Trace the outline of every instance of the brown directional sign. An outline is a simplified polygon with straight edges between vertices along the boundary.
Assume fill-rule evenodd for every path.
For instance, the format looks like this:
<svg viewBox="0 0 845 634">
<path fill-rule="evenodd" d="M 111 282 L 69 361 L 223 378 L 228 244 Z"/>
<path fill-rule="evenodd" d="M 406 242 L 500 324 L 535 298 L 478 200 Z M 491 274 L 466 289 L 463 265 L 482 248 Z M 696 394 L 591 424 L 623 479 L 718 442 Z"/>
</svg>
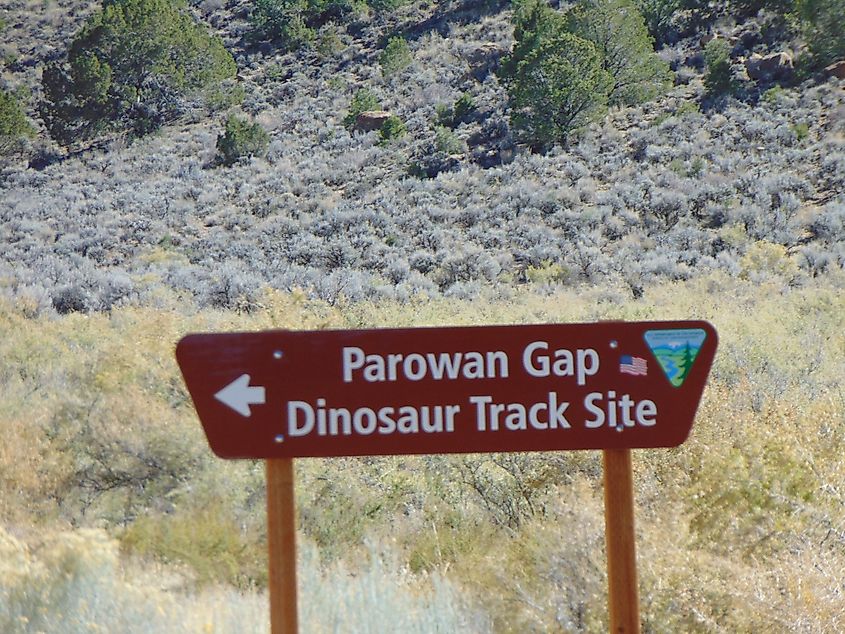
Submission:
<svg viewBox="0 0 845 634">
<path fill-rule="evenodd" d="M 280 458 L 334 456 L 669 447 L 681 444 L 689 434 L 717 346 L 717 335 L 711 324 L 701 321 L 643 322 L 325 331 L 275 331 L 186 335 L 178 344 L 176 356 L 213 452 L 224 458 Z"/>
</svg>

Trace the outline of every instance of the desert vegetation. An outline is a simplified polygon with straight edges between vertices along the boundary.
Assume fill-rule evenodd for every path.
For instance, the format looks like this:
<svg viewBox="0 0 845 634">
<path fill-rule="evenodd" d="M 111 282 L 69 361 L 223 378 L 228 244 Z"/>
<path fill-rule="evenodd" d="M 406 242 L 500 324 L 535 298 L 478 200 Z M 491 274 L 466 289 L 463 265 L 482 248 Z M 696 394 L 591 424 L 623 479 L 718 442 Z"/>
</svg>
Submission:
<svg viewBox="0 0 845 634">
<path fill-rule="evenodd" d="M 642 57 L 652 42 L 632 4 L 608 2 L 578 4 L 565 14 L 533 2 L 454 24 L 455 37 L 444 37 L 437 28 L 415 33 L 422 9 L 408 5 L 393 9 L 391 26 L 375 21 L 356 38 L 337 29 L 339 52 L 328 58 L 307 46 L 293 51 L 249 43 L 252 21 L 224 20 L 225 9 L 203 4 L 239 63 L 241 106 L 210 120 L 183 94 L 164 109 L 123 100 L 113 79 L 100 105 L 129 119 L 96 116 L 99 106 L 64 122 L 80 133 L 89 125 L 101 130 L 100 148 L 66 154 L 42 129 L 35 139 L 24 133 L 41 122 L 33 106 L 50 109 L 56 100 L 35 82 L 26 120 L 16 115 L 15 150 L 3 172 L 3 294 L 30 297 L 45 311 L 106 310 L 116 303 L 145 303 L 161 289 L 176 289 L 201 306 L 249 308 L 264 285 L 287 291 L 298 287 L 324 300 L 489 295 L 525 285 L 550 270 L 549 285 L 626 284 L 634 295 L 652 281 L 690 278 L 714 270 L 764 277 L 769 272 L 742 270 L 761 249 L 792 272 L 795 284 L 842 265 L 842 90 L 808 62 L 787 77 L 752 80 L 740 72 L 741 57 L 791 45 L 808 60 L 816 59 L 801 44 L 800 30 L 781 29 L 786 42 L 769 42 L 780 17 L 765 11 L 733 28 L 742 35 L 717 38 L 702 46 L 698 22 L 726 33 L 731 22 L 691 10 L 674 17 L 673 38 L 694 34 Z M 104 17 L 95 13 L 67 32 L 70 66 L 82 63 Z M 625 18 L 600 52 L 593 14 L 621 8 Z M 153 101 L 178 88 L 166 64 L 148 82 Z M 361 112 L 386 112 L 379 129 L 363 133 L 354 125 Z M 537 53 L 552 33 L 570 43 L 549 55 Z M 30 60 L 10 75 L 19 89 L 28 84 Z M 172 120 L 179 124 L 132 141 L 134 133 Z M 430 16 L 428 24 L 450 25 L 451 15 L 443 6 Z M 544 82 L 542 68 L 555 57 L 556 82 Z M 254 139 L 230 126 L 248 120 Z M 539 96 L 541 85 L 556 85 L 554 94 Z M 667 66 L 674 70 L 674 87 L 666 86 Z M 260 131 L 269 136 L 266 153 Z M 383 31 L 405 34 L 381 38 Z"/>
<path fill-rule="evenodd" d="M 125 618 L 177 601 L 190 607 L 171 627 L 178 632 L 221 593 L 232 598 L 231 609 L 208 617 L 221 632 L 236 618 L 262 624 L 257 608 L 265 582 L 262 464 L 221 461 L 210 455 L 175 366 L 172 345 L 186 331 L 530 322 L 700 317 L 713 321 L 723 342 L 691 439 L 678 449 L 634 452 L 643 616 L 647 631 L 836 631 L 843 623 L 842 447 L 841 422 L 845 409 L 841 386 L 844 305 L 839 284 L 787 290 L 779 283 L 743 281 L 718 273 L 698 281 L 653 284 L 638 301 L 600 290 L 514 297 L 511 301 L 439 300 L 332 305 L 304 296 L 268 291 L 261 308 L 246 316 L 227 311 L 188 311 L 176 295 L 161 299 L 158 308 L 116 308 L 109 313 L 34 318 L 6 302 L 2 315 L 3 395 L 2 512 L 8 561 L 27 562 L 3 575 L 3 619 L 55 619 L 64 609 L 107 625 L 122 600 L 115 589 L 127 584 L 142 596 Z M 303 611 L 317 632 L 341 611 L 377 613 L 362 607 L 372 594 L 382 595 L 376 631 L 406 614 L 424 614 L 423 631 L 600 631 L 606 627 L 600 461 L 595 452 L 297 460 L 299 524 L 303 545 Z M 155 582 L 136 576 L 134 568 L 160 570 Z M 312 600 L 337 607 L 313 609 Z"/>
<path fill-rule="evenodd" d="M 219 460 L 210 453 L 175 364 L 172 347 L 187 332 L 701 318 L 714 322 L 722 342 L 691 438 L 678 449 L 634 452 L 643 627 L 648 632 L 837 632 L 845 629 L 845 437 L 845 119 L 843 6 L 840 0 L 579 0 L 574 2 L 230 0 L 8 0 L 0 11 L 0 430 L 0 632 L 229 632 L 267 630 L 263 465 Z M 553 453 L 298 460 L 296 467 L 303 631 L 594 632 L 607 630 L 600 457 L 594 451 Z"/>
</svg>

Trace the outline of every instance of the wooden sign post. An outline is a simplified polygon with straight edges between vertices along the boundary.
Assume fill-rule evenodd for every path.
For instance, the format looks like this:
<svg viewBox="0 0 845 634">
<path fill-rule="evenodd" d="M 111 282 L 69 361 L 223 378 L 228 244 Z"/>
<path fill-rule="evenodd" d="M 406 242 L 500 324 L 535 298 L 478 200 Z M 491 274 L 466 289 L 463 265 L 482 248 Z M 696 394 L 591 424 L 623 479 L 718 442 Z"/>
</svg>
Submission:
<svg viewBox="0 0 845 634">
<path fill-rule="evenodd" d="M 272 634 L 297 633 L 295 519 L 293 458 L 302 457 L 356 456 L 603 449 L 610 621 L 613 634 L 640 632 L 634 532 L 631 448 L 676 447 L 688 437 L 715 353 L 718 338 L 711 324 L 701 321 L 670 321 L 341 331 L 279 331 L 187 335 L 177 345 L 176 356 L 212 450 L 220 457 L 266 459 L 270 601 Z"/>
<path fill-rule="evenodd" d="M 630 449 L 603 450 L 603 467 L 605 510 L 605 533 L 607 557 L 609 617 L 611 634 L 639 634 L 640 628 L 634 523 L 632 462 Z"/>
<path fill-rule="evenodd" d="M 266 459 L 267 509 L 268 554 L 268 589 L 270 597 L 271 634 L 296 634 L 298 630 L 296 558 L 294 479 L 293 459 L 289 458 Z"/>
</svg>

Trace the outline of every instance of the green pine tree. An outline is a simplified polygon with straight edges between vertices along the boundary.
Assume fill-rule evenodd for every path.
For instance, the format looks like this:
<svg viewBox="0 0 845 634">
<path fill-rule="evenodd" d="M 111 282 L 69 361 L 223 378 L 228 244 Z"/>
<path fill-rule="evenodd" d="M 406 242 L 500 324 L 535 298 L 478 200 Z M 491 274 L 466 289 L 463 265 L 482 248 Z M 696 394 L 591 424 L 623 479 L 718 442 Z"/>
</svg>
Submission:
<svg viewBox="0 0 845 634">
<path fill-rule="evenodd" d="M 219 162 L 224 165 L 232 165 L 241 158 L 255 156 L 264 156 L 267 152 L 269 144 L 269 136 L 259 123 L 250 121 L 236 115 L 230 115 L 226 122 L 224 132 L 217 137 L 216 149 Z"/>
<path fill-rule="evenodd" d="M 801 22 L 803 34 L 816 65 L 822 66 L 841 59 L 845 59 L 845 0 L 797 0 L 797 11 Z"/>
<path fill-rule="evenodd" d="M 514 44 L 511 53 L 502 60 L 499 73 L 501 77 L 510 78 L 516 75 L 518 64 L 545 39 L 566 31 L 566 22 L 563 14 L 553 10 L 542 0 L 516 0 L 514 14 Z"/>
<path fill-rule="evenodd" d="M 315 40 L 316 32 L 308 23 L 314 16 L 315 10 L 312 3 L 307 0 L 255 0 L 252 18 L 255 34 L 272 40 L 284 50 L 294 50 L 305 44 Z"/>
<path fill-rule="evenodd" d="M 35 130 L 28 120 L 21 105 L 17 93 L 0 89 L 0 156 L 15 154 L 21 147 L 25 139 L 31 137 L 35 134 Z"/>
<path fill-rule="evenodd" d="M 733 92 L 737 86 L 732 75 L 729 45 L 721 38 L 715 38 L 707 44 L 704 51 L 705 70 L 704 83 L 709 94 L 716 96 Z"/>
<path fill-rule="evenodd" d="M 679 385 L 683 383 L 687 377 L 691 369 L 694 359 L 691 348 L 689 342 L 686 342 L 683 359 L 683 371 L 680 375 L 678 379 Z"/>
<path fill-rule="evenodd" d="M 601 57 L 593 44 L 567 31 L 564 17 L 539 0 L 528 0 L 519 4 L 515 16 L 515 42 L 512 52 L 503 62 L 499 75 L 508 90 L 511 123 L 534 148 L 541 150 L 555 143 L 563 142 L 571 131 L 588 123 L 604 113 L 612 84 L 612 78 L 602 67 Z"/>
<path fill-rule="evenodd" d="M 182 0 L 103 0 L 103 7 L 94 14 L 71 41 L 66 62 L 52 63 L 45 68 L 42 81 L 45 96 L 39 108 L 50 135 L 61 144 L 67 145 L 111 131 L 128 131 L 137 136 L 146 134 L 175 119 L 191 107 L 221 105 L 237 93 L 227 90 L 224 81 L 234 79 L 236 69 L 235 62 L 218 37 L 211 35 L 193 18 Z"/>
<path fill-rule="evenodd" d="M 412 63 L 412 56 L 407 41 L 401 37 L 391 37 L 379 58 L 379 60 L 384 76 L 389 77 L 398 74 Z"/>
<path fill-rule="evenodd" d="M 251 20 L 253 25 L 252 36 L 261 39 L 270 40 L 283 50 L 292 51 L 312 42 L 317 38 L 316 29 L 324 25 L 341 22 L 365 13 L 368 6 L 377 13 L 391 10 L 402 4 L 403 0 L 252 0 Z"/>
<path fill-rule="evenodd" d="M 580 0 L 566 15 L 568 31 L 593 43 L 601 57 L 602 68 L 612 76 L 612 84 L 608 100 L 610 105 L 630 105 L 651 100 L 664 92 L 671 84 L 671 73 L 667 64 L 655 54 L 653 37 L 649 34 L 643 17 L 633 0 Z"/>
<path fill-rule="evenodd" d="M 662 44 L 667 42 L 674 30 L 678 29 L 679 13 L 683 6 L 683 0 L 635 0 L 638 8 L 643 17 L 649 33 L 654 39 L 657 44 Z"/>
</svg>

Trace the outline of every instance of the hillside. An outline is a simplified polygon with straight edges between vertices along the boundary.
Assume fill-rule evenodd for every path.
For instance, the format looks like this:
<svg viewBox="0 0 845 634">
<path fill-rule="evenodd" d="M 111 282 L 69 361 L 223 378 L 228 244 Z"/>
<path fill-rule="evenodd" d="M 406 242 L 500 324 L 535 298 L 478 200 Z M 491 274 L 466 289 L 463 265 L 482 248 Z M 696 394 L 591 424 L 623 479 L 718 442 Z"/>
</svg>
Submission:
<svg viewBox="0 0 845 634">
<path fill-rule="evenodd" d="M 335 53 L 324 55 L 310 48 L 282 55 L 267 44 L 244 44 L 247 25 L 244 3 L 204 3 L 196 8 L 234 49 L 245 94 L 243 111 L 254 116 L 271 137 L 268 155 L 225 167 L 213 163 L 221 119 L 186 121 L 129 144 L 116 138 L 105 146 L 64 156 L 40 135 L 34 170 L 19 162 L 2 172 L 3 292 L 45 310 L 103 310 L 120 303 L 147 304 L 162 288 L 196 300 L 200 306 L 249 307 L 263 288 L 300 289 L 325 300 L 446 295 L 469 297 L 526 284 L 544 288 L 594 283 L 636 294 L 655 279 L 687 279 L 716 269 L 751 277 L 777 275 L 786 284 L 799 284 L 844 263 L 845 95 L 836 81 L 817 74 L 790 86 L 746 80 L 741 99 L 711 100 L 704 93 L 697 36 L 660 51 L 676 70 L 674 89 L 654 103 L 612 110 L 606 118 L 545 155 L 533 154 L 516 140 L 508 122 L 504 89 L 485 65 L 512 44 L 508 10 L 455 4 L 413 5 L 341 30 Z M 9 43 L 19 57 L 3 74 L 12 82 L 38 88 L 39 63 L 60 54 L 63 41 L 91 7 L 59 2 L 35 21 L 14 18 L 28 8 L 20 2 L 7 11 Z M 375 133 L 351 133 L 341 124 L 354 93 L 365 86 L 406 123 L 408 134 L 384 146 Z M 379 45 L 389 33 L 407 34 L 413 62 L 398 74 L 385 78 L 378 65 Z M 462 94 L 470 95 L 476 110 L 453 130 L 436 132 L 437 106 L 451 106 Z M 759 37 L 760 26 L 752 21 L 736 27 L 715 25 L 727 32 L 751 33 L 743 56 L 773 48 Z M 52 36 L 28 47 L 41 28 Z M 421 169 L 436 177 L 412 176 Z"/>
</svg>

